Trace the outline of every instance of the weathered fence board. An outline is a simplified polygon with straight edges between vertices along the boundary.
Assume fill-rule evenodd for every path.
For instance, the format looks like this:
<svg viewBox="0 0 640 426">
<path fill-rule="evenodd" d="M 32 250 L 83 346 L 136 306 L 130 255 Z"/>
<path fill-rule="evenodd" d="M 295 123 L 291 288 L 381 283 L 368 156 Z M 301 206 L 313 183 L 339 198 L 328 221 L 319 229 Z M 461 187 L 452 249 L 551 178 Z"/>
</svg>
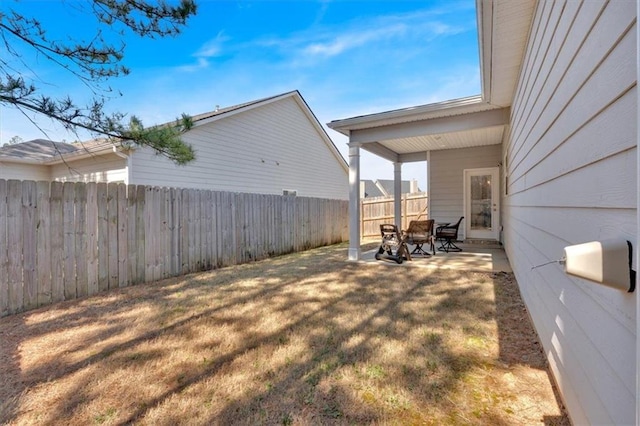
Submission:
<svg viewBox="0 0 640 426">
<path fill-rule="evenodd" d="M 31 309 L 37 307 L 37 230 L 36 190 L 36 182 L 33 181 L 23 182 L 22 188 L 23 244 L 22 260 L 23 262 L 23 302 L 26 309 Z"/>
<path fill-rule="evenodd" d="M 97 183 L 97 201 L 98 223 L 98 261 L 99 265 L 98 272 L 98 283 L 99 291 L 106 291 L 109 287 L 109 254 L 108 249 L 109 245 L 108 222 L 108 203 L 107 192 L 108 188 L 106 183 Z"/>
<path fill-rule="evenodd" d="M 63 220 L 63 184 L 60 182 L 52 182 L 50 188 L 50 228 L 51 250 L 51 274 L 52 278 L 51 291 L 51 301 L 56 302 L 64 300 L 64 252 L 63 241 L 64 237 Z"/>
<path fill-rule="evenodd" d="M 62 200 L 63 236 L 63 248 L 64 262 L 63 266 L 64 288 L 64 298 L 68 300 L 77 297 L 76 286 L 75 253 L 75 216 L 74 212 L 75 208 L 75 183 L 69 182 L 65 182 L 63 186 Z"/>
<path fill-rule="evenodd" d="M 87 206 L 87 189 L 85 184 L 76 184 L 75 187 L 75 240 L 76 288 L 77 297 L 83 297 L 88 295 L 88 265 L 87 256 L 88 252 L 87 229 L 87 220 L 86 216 Z"/>
<path fill-rule="evenodd" d="M 92 182 L 87 184 L 86 226 L 87 238 L 86 260 L 87 266 L 87 291 L 89 295 L 95 294 L 99 291 L 98 280 L 98 218 L 98 204 L 97 200 L 98 194 L 97 184 Z"/>
<path fill-rule="evenodd" d="M 14 180 L 8 180 L 7 199 L 14 201 L 8 203 L 7 210 L 7 228 L 8 268 L 8 305 L 9 313 L 14 313 L 22 309 L 23 303 L 22 268 L 22 252 L 16 248 L 23 246 L 21 204 L 22 193 L 21 182 Z"/>
<path fill-rule="evenodd" d="M 91 295 L 106 290 L 214 268 L 263 259 L 267 257 L 346 240 L 348 233 L 347 201 L 314 199 L 302 197 L 235 193 L 190 189 L 162 188 L 110 183 L 35 182 L 0 179 L 0 317 L 55 302 Z"/>
<path fill-rule="evenodd" d="M 0 179 L 0 316 L 4 316 L 9 314 L 8 297 L 9 299 L 8 266 L 8 244 L 1 244 L 3 242 L 7 242 L 7 229 L 5 224 L 7 223 L 7 181 Z"/>
<path fill-rule="evenodd" d="M 380 230 L 379 225 L 387 223 L 394 223 L 395 218 L 394 213 L 394 201 L 393 197 L 370 197 L 361 200 L 361 235 L 364 237 L 380 237 Z M 401 209 L 402 215 L 401 228 L 406 230 L 411 220 L 423 220 L 427 219 L 427 197 L 426 193 L 404 194 L 401 199 Z"/>
</svg>

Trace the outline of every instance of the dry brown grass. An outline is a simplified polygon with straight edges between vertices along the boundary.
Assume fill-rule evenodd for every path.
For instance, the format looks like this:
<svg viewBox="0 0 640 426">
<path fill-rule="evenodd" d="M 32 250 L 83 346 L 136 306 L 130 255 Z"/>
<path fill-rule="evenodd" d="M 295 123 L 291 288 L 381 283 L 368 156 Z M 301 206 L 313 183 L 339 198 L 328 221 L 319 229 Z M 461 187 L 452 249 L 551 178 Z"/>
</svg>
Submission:
<svg viewBox="0 0 640 426">
<path fill-rule="evenodd" d="M 569 424 L 552 391 L 544 358 L 511 275 L 429 270 L 383 265 L 367 266 L 345 262 L 345 246 L 341 245 L 122 290 L 0 320 L 0 423 L 16 424 L 270 424 Z"/>
</svg>

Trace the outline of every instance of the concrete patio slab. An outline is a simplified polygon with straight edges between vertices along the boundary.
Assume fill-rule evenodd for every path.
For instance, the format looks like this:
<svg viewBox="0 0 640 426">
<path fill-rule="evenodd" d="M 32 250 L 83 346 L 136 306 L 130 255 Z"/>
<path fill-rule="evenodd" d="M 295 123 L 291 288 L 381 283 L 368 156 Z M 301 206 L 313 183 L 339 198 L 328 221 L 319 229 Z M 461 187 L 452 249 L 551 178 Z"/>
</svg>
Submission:
<svg viewBox="0 0 640 426">
<path fill-rule="evenodd" d="M 491 272 L 512 272 L 508 259 L 504 250 L 499 244 L 489 244 L 459 243 L 458 245 L 462 250 L 462 252 L 451 253 L 436 251 L 436 254 L 429 257 L 421 256 L 412 256 L 412 261 L 404 261 L 401 265 L 391 260 L 376 260 L 374 256 L 377 251 L 377 249 L 367 251 L 362 253 L 361 263 L 366 264 L 382 264 L 397 267 L 410 267 L 431 268 L 456 269 L 468 271 Z M 408 249 L 413 250 L 413 246 L 410 245 Z"/>
</svg>

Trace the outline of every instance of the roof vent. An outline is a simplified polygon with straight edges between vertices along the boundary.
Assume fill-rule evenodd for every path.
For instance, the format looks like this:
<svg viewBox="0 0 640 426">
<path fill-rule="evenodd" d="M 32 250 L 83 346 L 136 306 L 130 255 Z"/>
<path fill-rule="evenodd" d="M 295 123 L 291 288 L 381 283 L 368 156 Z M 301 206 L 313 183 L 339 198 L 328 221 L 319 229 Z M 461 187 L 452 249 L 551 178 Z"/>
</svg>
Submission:
<svg viewBox="0 0 640 426">
<path fill-rule="evenodd" d="M 218 112 L 220 108 L 219 104 L 218 106 L 217 104 L 215 107 L 215 112 Z"/>
</svg>

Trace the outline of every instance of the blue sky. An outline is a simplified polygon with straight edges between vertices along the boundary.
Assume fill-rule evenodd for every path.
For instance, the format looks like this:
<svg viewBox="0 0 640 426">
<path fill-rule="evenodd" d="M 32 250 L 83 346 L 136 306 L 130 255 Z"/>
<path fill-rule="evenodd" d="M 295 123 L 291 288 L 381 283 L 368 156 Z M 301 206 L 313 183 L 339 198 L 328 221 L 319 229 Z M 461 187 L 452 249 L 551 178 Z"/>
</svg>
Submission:
<svg viewBox="0 0 640 426">
<path fill-rule="evenodd" d="M 123 95 L 112 97 L 106 108 L 136 115 L 148 126 L 172 120 L 184 112 L 192 115 L 285 92 L 298 89 L 323 125 L 332 120 L 480 94 L 480 82 L 475 7 L 475 0 L 402 0 L 390 1 L 302 0 L 298 1 L 200 0 L 198 13 L 178 37 L 150 40 L 127 34 L 124 64 L 131 69 L 131 75 L 110 80 L 107 84 Z M 94 24 L 82 10 L 88 3 L 72 0 L 63 1 L 3 0 L 1 8 L 19 7 L 22 12 L 40 18 L 52 36 L 86 38 L 93 32 Z M 67 72 L 37 57 L 29 72 L 37 75 L 51 95 L 69 95 L 81 102 L 91 97 L 90 90 Z M 0 119 L 0 145 L 17 135 L 26 140 L 45 137 L 27 118 L 3 106 Z M 362 159 L 362 177 L 368 179 L 392 179 L 393 165 L 365 152 Z M 51 139 L 72 141 L 77 138 L 45 118 L 33 117 Z M 403 179 L 417 178 L 423 190 L 426 180 L 425 163 L 403 165 Z M 327 132 L 343 155 L 347 156 L 347 138 L 327 128 Z"/>
</svg>

